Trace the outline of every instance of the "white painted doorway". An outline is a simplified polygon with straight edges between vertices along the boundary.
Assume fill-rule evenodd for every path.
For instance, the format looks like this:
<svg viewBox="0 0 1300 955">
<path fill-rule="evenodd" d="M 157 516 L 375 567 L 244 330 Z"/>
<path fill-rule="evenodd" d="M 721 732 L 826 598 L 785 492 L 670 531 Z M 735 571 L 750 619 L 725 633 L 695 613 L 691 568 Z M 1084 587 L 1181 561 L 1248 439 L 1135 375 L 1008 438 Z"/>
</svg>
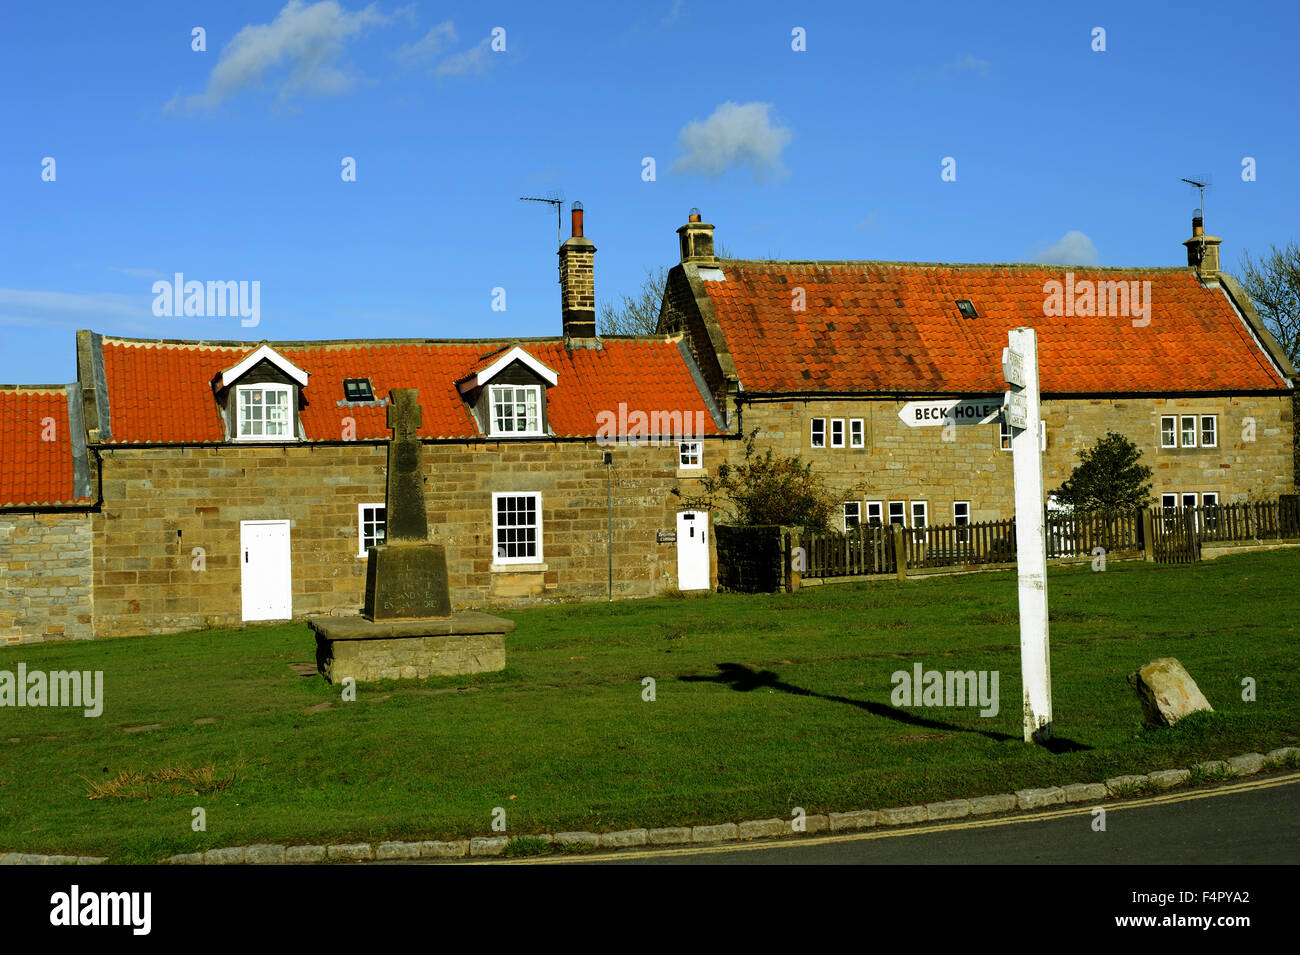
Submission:
<svg viewBox="0 0 1300 955">
<path fill-rule="evenodd" d="M 684 511 L 677 514 L 677 553 L 678 587 L 681 591 L 709 589 L 709 552 L 707 540 L 708 526 L 708 511 Z"/>
<path fill-rule="evenodd" d="M 290 545 L 290 524 L 288 520 L 240 521 L 242 620 L 249 621 L 292 619 L 292 583 Z"/>
</svg>

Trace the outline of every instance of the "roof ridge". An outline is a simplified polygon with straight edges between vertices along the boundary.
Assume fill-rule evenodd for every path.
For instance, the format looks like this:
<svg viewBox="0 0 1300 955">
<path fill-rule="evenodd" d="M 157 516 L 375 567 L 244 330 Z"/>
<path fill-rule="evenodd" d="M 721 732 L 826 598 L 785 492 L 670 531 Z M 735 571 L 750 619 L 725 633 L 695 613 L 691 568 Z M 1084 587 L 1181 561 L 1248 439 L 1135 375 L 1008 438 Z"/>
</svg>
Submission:
<svg viewBox="0 0 1300 955">
<path fill-rule="evenodd" d="M 829 268 L 838 267 L 942 268 L 949 269 L 1011 269 L 1040 271 L 1044 270 L 1073 269 L 1093 271 L 1196 273 L 1196 268 L 1189 266 L 1112 266 L 1046 263 L 1007 262 L 1001 263 L 956 263 L 890 260 L 803 260 L 737 259 L 717 259 L 722 264 L 769 266 L 805 266 Z"/>
</svg>

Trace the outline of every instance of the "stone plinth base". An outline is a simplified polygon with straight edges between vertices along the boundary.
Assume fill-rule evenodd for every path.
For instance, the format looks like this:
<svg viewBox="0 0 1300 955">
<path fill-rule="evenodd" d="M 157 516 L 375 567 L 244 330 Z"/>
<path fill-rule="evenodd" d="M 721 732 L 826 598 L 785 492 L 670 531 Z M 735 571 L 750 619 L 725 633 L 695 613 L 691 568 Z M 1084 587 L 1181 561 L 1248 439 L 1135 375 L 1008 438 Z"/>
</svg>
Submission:
<svg viewBox="0 0 1300 955">
<path fill-rule="evenodd" d="M 452 614 L 449 618 L 375 622 L 361 617 L 319 619 L 307 621 L 316 635 L 318 670 L 328 681 L 336 684 L 349 677 L 360 683 L 386 679 L 422 679 L 438 676 L 498 671 L 505 668 L 505 634 L 516 629 L 513 621 L 482 613 L 467 611 Z"/>
</svg>

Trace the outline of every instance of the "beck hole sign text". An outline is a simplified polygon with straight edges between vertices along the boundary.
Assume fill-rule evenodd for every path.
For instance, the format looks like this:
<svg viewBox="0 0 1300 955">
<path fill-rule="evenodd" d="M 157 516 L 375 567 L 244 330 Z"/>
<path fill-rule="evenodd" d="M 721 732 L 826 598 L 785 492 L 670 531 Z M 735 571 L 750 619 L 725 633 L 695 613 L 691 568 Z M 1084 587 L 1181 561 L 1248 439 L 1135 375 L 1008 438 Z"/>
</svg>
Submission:
<svg viewBox="0 0 1300 955">
<path fill-rule="evenodd" d="M 984 424 L 996 419 L 1002 408 L 1002 398 L 981 397 L 907 402 L 899 411 L 899 418 L 910 427 L 944 426 L 951 424 L 963 425 Z"/>
</svg>

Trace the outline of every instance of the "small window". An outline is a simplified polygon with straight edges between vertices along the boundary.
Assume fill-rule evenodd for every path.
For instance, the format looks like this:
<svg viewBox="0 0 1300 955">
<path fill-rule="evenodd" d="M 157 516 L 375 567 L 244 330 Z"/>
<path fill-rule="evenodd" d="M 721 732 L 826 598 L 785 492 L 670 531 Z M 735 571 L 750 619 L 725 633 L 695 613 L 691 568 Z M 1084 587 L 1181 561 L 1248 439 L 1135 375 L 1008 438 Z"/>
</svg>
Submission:
<svg viewBox="0 0 1300 955">
<path fill-rule="evenodd" d="M 1161 498 L 1161 503 L 1162 509 L 1169 510 L 1175 509 L 1177 506 L 1177 495 L 1170 493 L 1162 493 Z"/>
<path fill-rule="evenodd" d="M 519 494 L 493 493 L 493 535 L 494 563 L 499 564 L 533 563 L 542 561 L 542 552 L 540 491 Z"/>
<path fill-rule="evenodd" d="M 702 441 L 684 441 L 679 444 L 679 468 L 684 469 L 700 469 L 702 465 Z"/>
<path fill-rule="evenodd" d="M 290 385 L 260 385 L 236 386 L 237 436 L 238 440 L 262 440 L 278 438 L 293 439 L 293 410 L 291 406 L 293 390 Z"/>
<path fill-rule="evenodd" d="M 863 448 L 865 445 L 865 434 L 864 419 L 855 418 L 849 420 L 849 435 L 851 448 Z"/>
<path fill-rule="evenodd" d="M 844 529 L 846 532 L 859 526 L 861 522 L 861 507 L 860 502 L 845 502 L 843 505 L 843 515 Z"/>
<path fill-rule="evenodd" d="M 1198 495 L 1195 493 L 1183 493 L 1181 496 L 1181 506 L 1185 508 L 1193 508 L 1197 507 L 1197 501 Z"/>
<path fill-rule="evenodd" d="M 1217 447 L 1217 416 L 1213 415 L 1202 415 L 1200 418 L 1201 425 L 1200 432 L 1200 442 L 1202 447 Z"/>
<path fill-rule="evenodd" d="M 957 543 L 970 543 L 970 501 L 956 501 L 953 506 L 954 518 L 954 523 L 959 529 L 957 533 Z"/>
<path fill-rule="evenodd" d="M 1180 442 L 1182 447 L 1196 447 L 1197 443 L 1197 423 L 1196 416 L 1192 415 L 1181 416 L 1181 437 Z"/>
<path fill-rule="evenodd" d="M 961 317 L 971 319 L 978 317 L 976 309 L 972 301 L 963 299 L 956 302 Z"/>
<path fill-rule="evenodd" d="M 358 504 L 358 517 L 359 557 L 366 558 L 368 547 L 384 544 L 386 537 L 386 505 L 382 503 Z"/>
<path fill-rule="evenodd" d="M 845 445 L 845 423 L 844 419 L 831 419 L 831 448 L 843 448 Z"/>
<path fill-rule="evenodd" d="M 999 450 L 1004 451 L 1008 451 L 1012 449 L 1012 429 L 1005 419 L 999 420 Z"/>
<path fill-rule="evenodd" d="M 498 436 L 508 435 L 517 436 L 534 436 L 542 434 L 540 420 L 541 388 L 536 385 L 491 385 L 490 389 L 492 434 Z"/>
<path fill-rule="evenodd" d="M 1205 529 L 1211 532 L 1217 531 L 1219 526 L 1217 509 L 1218 503 L 1218 497 L 1217 492 L 1206 492 L 1201 495 L 1202 513 Z"/>
<path fill-rule="evenodd" d="M 894 525 L 906 526 L 905 512 L 905 502 L 895 501 L 889 501 L 888 506 L 889 524 Z"/>
<path fill-rule="evenodd" d="M 1177 446 L 1176 423 L 1176 416 L 1161 416 L 1161 447 L 1166 448 L 1172 448 Z"/>
<path fill-rule="evenodd" d="M 811 446 L 814 448 L 824 448 L 826 439 L 826 427 L 824 418 L 813 418 L 811 421 Z"/>
<path fill-rule="evenodd" d="M 374 400 L 374 395 L 372 385 L 369 379 L 361 378 L 345 379 L 343 383 L 345 394 L 345 400 L 351 402 L 370 402 Z"/>
<path fill-rule="evenodd" d="M 867 524 L 872 525 L 883 525 L 883 503 L 879 501 L 870 501 L 866 503 Z"/>
<path fill-rule="evenodd" d="M 913 501 L 911 504 L 911 526 L 918 529 L 926 527 L 928 523 L 927 514 L 928 507 L 927 502 L 921 501 Z"/>
</svg>

